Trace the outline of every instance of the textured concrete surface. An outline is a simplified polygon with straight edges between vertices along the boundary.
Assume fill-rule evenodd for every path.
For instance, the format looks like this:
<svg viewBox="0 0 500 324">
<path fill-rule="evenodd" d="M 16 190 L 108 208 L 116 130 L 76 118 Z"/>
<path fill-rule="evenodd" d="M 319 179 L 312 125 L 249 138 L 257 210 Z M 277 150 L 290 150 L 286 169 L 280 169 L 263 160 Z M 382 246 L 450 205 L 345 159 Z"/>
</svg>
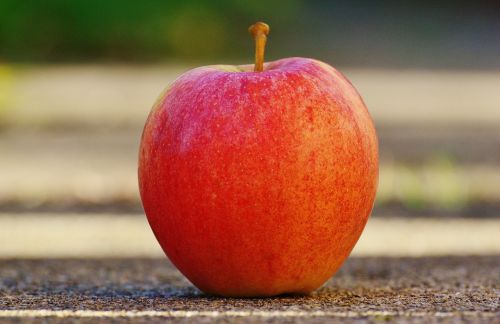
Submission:
<svg viewBox="0 0 500 324">
<path fill-rule="evenodd" d="M 169 319 L 179 322 L 211 322 L 215 321 L 252 323 L 259 322 L 307 322 L 322 323 L 327 320 L 337 322 L 395 320 L 417 322 L 441 321 L 454 322 L 461 320 L 492 323 L 500 321 L 499 302 L 500 298 L 499 291 L 500 255 L 486 256 L 438 257 L 411 258 L 365 257 L 351 257 L 338 274 L 322 288 L 311 296 L 283 296 L 265 299 L 229 299 L 206 296 L 193 287 L 164 259 L 127 258 L 120 259 L 13 259 L 0 261 L 0 321 L 24 321 L 44 318 L 52 320 L 88 322 L 131 319 L 142 322 Z"/>
</svg>

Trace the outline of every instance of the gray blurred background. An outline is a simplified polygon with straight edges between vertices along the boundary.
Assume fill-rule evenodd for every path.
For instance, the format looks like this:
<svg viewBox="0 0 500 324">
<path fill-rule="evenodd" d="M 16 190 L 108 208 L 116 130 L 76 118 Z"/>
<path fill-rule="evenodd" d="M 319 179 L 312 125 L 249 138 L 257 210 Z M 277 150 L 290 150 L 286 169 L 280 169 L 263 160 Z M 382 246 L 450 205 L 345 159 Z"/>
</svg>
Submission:
<svg viewBox="0 0 500 324">
<path fill-rule="evenodd" d="M 380 141 L 380 183 L 374 214 L 376 228 L 408 235 L 416 228 L 412 220 L 422 220 L 422 236 L 397 253 L 431 253 L 436 246 L 453 246 L 464 233 L 471 233 L 476 225 L 476 241 L 486 240 L 483 247 L 476 247 L 470 253 L 498 253 L 497 241 L 488 241 L 488 230 L 499 229 L 500 197 L 500 3 L 496 1 L 277 1 L 193 1 L 121 1 L 73 0 L 27 1 L 1 0 L 0 5 L 0 188 L 1 256 L 60 255 L 82 256 L 102 251 L 101 241 L 123 253 L 147 254 L 155 244 L 145 222 L 138 194 L 136 174 L 137 153 L 141 130 L 151 106 L 162 89 L 186 70 L 205 64 L 248 64 L 253 60 L 253 42 L 247 32 L 248 26 L 259 19 L 269 23 L 271 28 L 266 54 L 267 61 L 290 56 L 306 56 L 323 60 L 344 72 L 362 94 L 375 121 Z M 107 228 L 95 242 L 90 234 L 65 250 L 65 242 L 84 232 L 83 227 L 91 233 Z M 392 243 L 380 244 L 380 250 L 369 250 L 384 236 L 373 236 L 364 246 L 367 253 L 384 254 Z M 456 224 L 454 235 L 440 235 L 449 225 L 434 225 L 437 219 Z M 426 243 L 426 230 L 434 230 L 436 242 L 419 251 Z M 30 225 L 34 240 L 15 239 Z M 124 243 L 141 245 L 135 251 Z M 112 245 L 110 237 L 123 242 Z"/>
</svg>

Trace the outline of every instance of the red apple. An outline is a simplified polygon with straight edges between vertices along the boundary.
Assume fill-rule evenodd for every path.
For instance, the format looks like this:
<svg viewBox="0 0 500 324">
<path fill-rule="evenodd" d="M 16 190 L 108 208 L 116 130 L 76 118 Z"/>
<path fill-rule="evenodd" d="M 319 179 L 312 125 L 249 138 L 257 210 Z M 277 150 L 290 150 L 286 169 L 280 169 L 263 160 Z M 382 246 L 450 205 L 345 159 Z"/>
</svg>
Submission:
<svg viewBox="0 0 500 324">
<path fill-rule="evenodd" d="M 193 284 L 206 293 L 227 296 L 270 296 L 285 293 L 308 293 L 318 288 L 334 274 L 348 256 L 361 234 L 373 206 L 378 176 L 378 152 L 376 132 L 363 100 L 350 82 L 334 68 L 317 60 L 305 58 L 288 58 L 265 64 L 262 71 L 252 71 L 252 66 L 205 66 L 186 72 L 165 91 L 154 106 L 146 123 L 141 142 L 139 162 L 139 178 L 141 198 L 150 225 L 161 246 L 172 262 Z"/>
</svg>

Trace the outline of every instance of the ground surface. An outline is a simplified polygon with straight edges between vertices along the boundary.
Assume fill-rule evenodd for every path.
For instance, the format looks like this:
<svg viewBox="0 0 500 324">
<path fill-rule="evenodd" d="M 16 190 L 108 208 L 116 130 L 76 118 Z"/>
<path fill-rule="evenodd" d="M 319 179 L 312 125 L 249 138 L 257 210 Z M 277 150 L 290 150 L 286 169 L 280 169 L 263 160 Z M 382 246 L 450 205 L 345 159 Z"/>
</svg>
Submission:
<svg viewBox="0 0 500 324">
<path fill-rule="evenodd" d="M 83 318 L 90 322 L 100 318 L 134 318 L 145 322 L 152 319 L 171 318 L 181 322 L 192 320 L 207 322 L 214 320 L 249 322 L 306 321 L 324 322 L 325 318 L 338 321 L 349 319 L 380 320 L 396 319 L 425 322 L 438 319 L 449 320 L 465 319 L 489 322 L 500 320 L 498 275 L 500 271 L 500 256 L 484 256 L 480 257 L 463 256 L 459 257 L 432 257 L 420 258 L 356 257 L 349 259 L 340 272 L 321 289 L 311 296 L 285 296 L 268 299 L 228 299 L 205 296 L 193 287 L 164 259 L 39 259 L 23 260 L 9 259 L 0 261 L 0 319 L 22 319 L 38 317 L 49 317 L 61 320 Z"/>
</svg>

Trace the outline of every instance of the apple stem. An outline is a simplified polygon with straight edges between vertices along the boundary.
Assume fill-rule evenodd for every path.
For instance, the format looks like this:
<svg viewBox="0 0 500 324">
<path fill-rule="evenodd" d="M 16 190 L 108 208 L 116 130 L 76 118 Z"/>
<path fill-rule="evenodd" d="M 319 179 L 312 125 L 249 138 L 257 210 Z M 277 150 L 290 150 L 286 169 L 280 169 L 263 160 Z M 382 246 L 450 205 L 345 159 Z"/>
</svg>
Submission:
<svg viewBox="0 0 500 324">
<path fill-rule="evenodd" d="M 264 56 L 265 46 L 270 29 L 268 25 L 262 22 L 257 22 L 248 28 L 250 33 L 253 37 L 256 45 L 255 50 L 255 63 L 254 72 L 262 72 L 264 69 Z"/>
</svg>

